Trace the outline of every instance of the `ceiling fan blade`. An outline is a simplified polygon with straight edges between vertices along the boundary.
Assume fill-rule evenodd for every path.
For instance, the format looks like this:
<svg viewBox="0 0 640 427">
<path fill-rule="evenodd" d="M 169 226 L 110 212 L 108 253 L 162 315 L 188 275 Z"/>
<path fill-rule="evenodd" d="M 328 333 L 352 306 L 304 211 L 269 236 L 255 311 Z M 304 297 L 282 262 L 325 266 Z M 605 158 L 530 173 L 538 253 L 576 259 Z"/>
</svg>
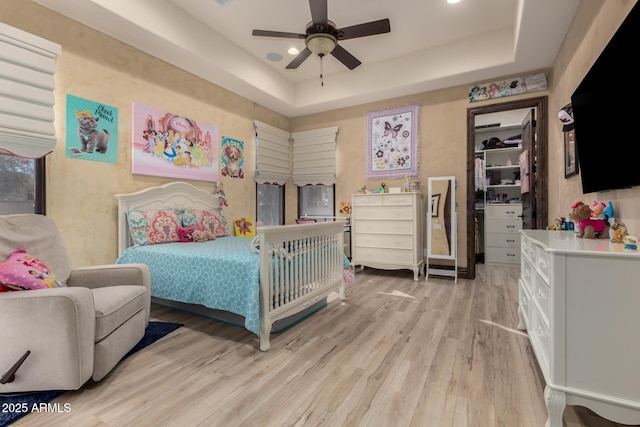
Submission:
<svg viewBox="0 0 640 427">
<path fill-rule="evenodd" d="M 348 68 L 352 70 L 357 67 L 362 63 L 345 49 L 340 46 L 341 45 L 336 45 L 335 49 L 331 53 L 332 57 L 333 56 L 341 62 Z"/>
<path fill-rule="evenodd" d="M 328 11 L 327 0 L 309 0 L 310 7 L 311 11 L 312 21 L 315 27 L 321 26 L 323 28 L 319 31 L 326 31 L 327 26 L 328 22 Z"/>
<path fill-rule="evenodd" d="M 379 34 L 388 33 L 390 32 L 390 23 L 389 19 L 381 19 L 383 20 L 374 21 L 338 29 L 337 39 L 343 40 L 356 38 Z"/>
<path fill-rule="evenodd" d="M 306 35 L 305 34 L 285 32 L 274 31 L 264 30 L 258 30 L 254 29 L 252 33 L 253 36 L 260 36 L 269 37 L 284 38 L 305 39 Z"/>
<path fill-rule="evenodd" d="M 288 69 L 296 69 L 306 58 L 310 56 L 311 52 L 308 48 L 306 48 L 300 52 L 285 68 Z"/>
</svg>

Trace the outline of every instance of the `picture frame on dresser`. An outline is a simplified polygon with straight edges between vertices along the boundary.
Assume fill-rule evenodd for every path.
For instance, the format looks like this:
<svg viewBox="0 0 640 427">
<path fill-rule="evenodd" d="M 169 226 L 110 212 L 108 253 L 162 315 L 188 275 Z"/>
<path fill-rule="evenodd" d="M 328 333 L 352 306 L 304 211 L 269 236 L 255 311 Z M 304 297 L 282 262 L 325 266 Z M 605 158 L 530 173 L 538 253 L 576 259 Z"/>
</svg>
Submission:
<svg viewBox="0 0 640 427">
<path fill-rule="evenodd" d="M 564 157 L 565 179 L 570 177 L 578 174 L 579 168 L 576 147 L 575 130 L 573 129 L 564 133 Z"/>
</svg>

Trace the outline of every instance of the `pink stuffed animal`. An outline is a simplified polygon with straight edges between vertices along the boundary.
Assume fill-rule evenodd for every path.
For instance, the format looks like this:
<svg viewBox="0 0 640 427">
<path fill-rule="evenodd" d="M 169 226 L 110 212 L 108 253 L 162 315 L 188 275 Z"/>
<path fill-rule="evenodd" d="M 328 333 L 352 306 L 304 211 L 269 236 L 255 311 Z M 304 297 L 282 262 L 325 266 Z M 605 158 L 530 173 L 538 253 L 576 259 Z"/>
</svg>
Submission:
<svg viewBox="0 0 640 427">
<path fill-rule="evenodd" d="M 578 231 L 576 237 L 583 238 L 598 238 L 609 239 L 609 223 L 603 219 L 591 219 L 591 208 L 580 201 L 578 201 L 571 206 L 572 209 L 570 217 L 574 222 Z"/>
</svg>

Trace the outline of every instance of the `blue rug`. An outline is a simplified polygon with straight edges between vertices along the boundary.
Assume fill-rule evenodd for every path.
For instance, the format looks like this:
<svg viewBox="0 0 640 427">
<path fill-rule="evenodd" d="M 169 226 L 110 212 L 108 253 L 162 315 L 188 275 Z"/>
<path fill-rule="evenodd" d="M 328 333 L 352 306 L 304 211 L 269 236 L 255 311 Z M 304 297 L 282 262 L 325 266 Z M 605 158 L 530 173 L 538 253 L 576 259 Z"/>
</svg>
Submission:
<svg viewBox="0 0 640 427">
<path fill-rule="evenodd" d="M 7 426 L 30 413 L 35 404 L 36 409 L 42 403 L 47 403 L 65 393 L 65 391 L 44 391 L 42 392 L 24 393 L 9 395 L 0 395 L 0 427 Z M 123 357 L 125 358 L 148 346 L 183 325 L 177 323 L 157 322 L 151 321 L 148 325 L 144 336 L 136 346 L 128 353 Z"/>
</svg>

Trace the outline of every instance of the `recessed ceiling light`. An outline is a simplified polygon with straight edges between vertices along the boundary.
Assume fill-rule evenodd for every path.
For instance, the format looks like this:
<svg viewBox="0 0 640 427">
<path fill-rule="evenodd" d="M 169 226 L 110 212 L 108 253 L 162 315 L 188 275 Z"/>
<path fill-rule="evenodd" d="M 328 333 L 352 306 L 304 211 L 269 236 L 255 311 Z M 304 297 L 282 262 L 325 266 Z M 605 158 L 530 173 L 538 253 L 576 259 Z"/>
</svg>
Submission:
<svg viewBox="0 0 640 427">
<path fill-rule="evenodd" d="M 297 48 L 293 47 L 292 47 L 288 49 L 288 53 L 291 55 L 296 55 L 300 52 L 299 51 Z"/>
<path fill-rule="evenodd" d="M 459 2 L 461 0 L 448 0 L 446 1 L 450 4 L 454 4 Z"/>
<path fill-rule="evenodd" d="M 269 60 L 275 62 L 281 61 L 283 58 L 283 56 L 281 54 L 272 52 L 267 54 L 266 57 Z"/>
</svg>

